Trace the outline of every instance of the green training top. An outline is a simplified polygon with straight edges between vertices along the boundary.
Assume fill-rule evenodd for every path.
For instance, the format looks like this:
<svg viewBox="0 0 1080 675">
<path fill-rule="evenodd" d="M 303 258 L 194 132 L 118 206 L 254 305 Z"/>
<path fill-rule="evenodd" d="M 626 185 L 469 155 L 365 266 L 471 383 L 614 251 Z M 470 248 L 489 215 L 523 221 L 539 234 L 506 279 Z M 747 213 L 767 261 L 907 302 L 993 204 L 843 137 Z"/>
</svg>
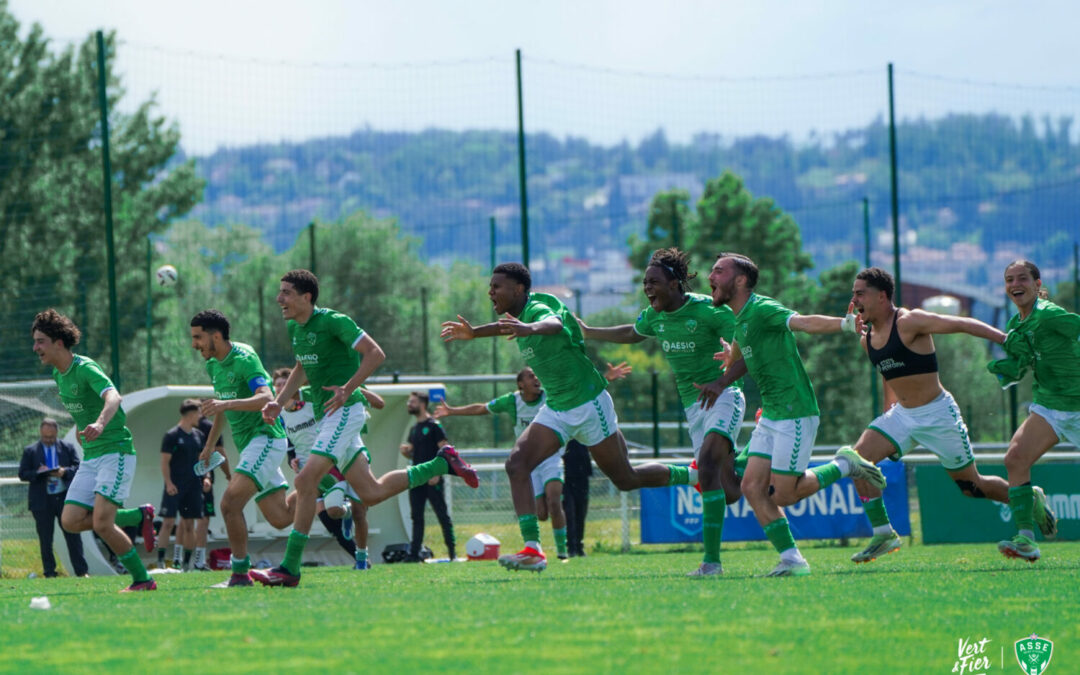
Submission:
<svg viewBox="0 0 1080 675">
<path fill-rule="evenodd" d="M 585 354 L 584 340 L 577 322 L 563 303 L 556 296 L 540 293 L 531 293 L 525 307 L 517 318 L 524 323 L 535 323 L 554 316 L 562 320 L 562 329 L 554 335 L 535 335 L 516 339 L 517 345 L 526 364 L 532 368 L 546 390 L 548 407 L 555 411 L 566 411 L 595 399 L 606 387 L 606 381 Z"/>
<path fill-rule="evenodd" d="M 73 354 L 73 361 L 65 373 L 54 368 L 52 374 L 58 386 L 60 400 L 80 431 L 95 422 L 105 405 L 102 395 L 115 387 L 96 362 L 84 356 Z M 126 427 L 126 414 L 121 406 L 98 437 L 92 441 L 80 440 L 84 453 L 83 459 L 91 459 L 110 454 L 135 454 L 130 431 Z"/>
<path fill-rule="evenodd" d="M 306 373 L 311 389 L 311 397 L 317 421 L 324 416 L 324 405 L 334 394 L 330 391 L 324 390 L 323 386 L 344 386 L 356 372 L 363 357 L 354 349 L 365 333 L 349 316 L 330 309 L 316 307 L 306 324 L 301 324 L 292 320 L 288 320 L 288 331 L 294 354 Z M 346 406 L 360 402 L 367 405 L 367 401 L 358 388 L 346 400 Z"/>
<path fill-rule="evenodd" d="M 1007 324 L 1008 333 L 1004 347 L 1008 358 L 989 363 L 987 368 L 1007 383 L 1019 381 L 1029 369 L 1034 372 L 1033 401 L 1052 410 L 1069 411 L 1080 411 L 1080 315 L 1070 312 L 1050 301 L 1039 298 L 1027 319 L 1021 320 L 1019 314 L 1012 316 Z"/>
<path fill-rule="evenodd" d="M 217 399 L 225 401 L 250 398 L 259 387 L 267 386 L 273 394 L 273 387 L 269 376 L 253 348 L 244 343 L 232 342 L 232 348 L 222 361 L 212 357 L 206 361 L 206 369 L 211 381 Z M 226 410 L 225 415 L 232 431 L 233 439 L 238 451 L 242 452 L 256 436 L 262 435 L 274 438 L 285 438 L 285 432 L 278 421 L 267 425 L 263 419 L 261 411 L 240 411 Z"/>
<path fill-rule="evenodd" d="M 696 404 L 700 392 L 692 385 L 709 383 L 717 379 L 723 371 L 721 365 L 712 358 L 720 347 L 720 338 L 731 341 L 734 333 L 735 319 L 732 310 L 728 306 L 714 307 L 711 297 L 700 294 L 689 293 L 684 304 L 673 312 L 658 312 L 650 306 L 641 311 L 633 328 L 640 335 L 657 338 L 675 377 L 683 408 Z M 741 379 L 729 386 L 741 389 Z"/>
<path fill-rule="evenodd" d="M 760 388 L 763 404 L 763 417 L 774 421 L 820 415 L 815 394 L 798 351 L 793 333 L 788 327 L 788 319 L 797 314 L 773 299 L 754 293 L 735 317 L 735 336 L 750 375 Z"/>
</svg>

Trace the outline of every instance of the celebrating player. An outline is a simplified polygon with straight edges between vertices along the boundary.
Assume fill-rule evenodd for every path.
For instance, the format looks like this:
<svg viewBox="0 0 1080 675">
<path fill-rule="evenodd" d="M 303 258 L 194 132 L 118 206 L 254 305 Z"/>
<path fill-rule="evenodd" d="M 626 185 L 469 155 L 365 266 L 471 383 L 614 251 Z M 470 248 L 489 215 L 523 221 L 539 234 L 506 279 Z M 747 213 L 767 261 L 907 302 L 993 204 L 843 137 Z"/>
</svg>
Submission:
<svg viewBox="0 0 1080 675">
<path fill-rule="evenodd" d="M 277 421 L 265 422 L 259 411 L 274 396 L 270 378 L 257 354 L 248 344 L 230 341 L 230 323 L 219 310 L 209 309 L 198 313 L 190 321 L 191 345 L 206 360 L 206 369 L 214 389 L 215 398 L 203 400 L 201 413 L 214 421 L 199 459 L 207 463 L 227 421 L 232 432 L 234 444 L 239 451 L 239 460 L 221 500 L 221 509 L 230 545 L 232 574 L 225 586 L 251 586 L 251 561 L 247 551 L 248 533 L 243 508 L 253 497 L 269 523 L 276 528 L 283 528 L 291 522 L 292 514 L 285 500 L 286 481 L 280 467 L 285 458 L 287 447 L 284 430 Z"/>
<path fill-rule="evenodd" d="M 1007 358 L 989 364 L 990 371 L 998 375 L 1006 386 L 1016 383 L 1030 370 L 1034 376 L 1033 400 L 1028 416 L 1013 436 L 1005 457 L 1005 465 L 1008 472 L 1008 503 L 1019 531 L 1012 539 L 1000 542 L 998 548 L 1005 556 L 1033 561 L 1040 559 L 1040 552 L 1034 538 L 1035 524 L 1048 537 L 1056 536 L 1056 520 L 1041 489 L 1031 485 L 1031 468 L 1038 459 L 1057 443 L 1065 440 L 1080 447 L 1080 317 L 1047 300 L 1039 268 L 1028 260 L 1017 260 L 1007 266 L 1004 276 L 1006 292 L 1019 311 L 1007 323 L 1008 332 L 1004 345 Z"/>
<path fill-rule="evenodd" d="M 511 415 L 516 433 L 520 435 L 528 427 L 544 405 L 546 396 L 539 379 L 530 367 L 526 367 L 517 374 L 516 383 L 519 390 L 505 394 L 486 403 L 475 403 L 454 407 L 442 401 L 437 407 L 433 416 L 437 419 L 455 415 L 467 416 L 494 413 L 503 413 Z M 550 516 L 558 560 L 567 560 L 569 556 L 567 544 L 566 516 L 562 504 L 564 473 L 561 458 L 565 451 L 565 444 L 558 452 L 542 462 L 530 475 L 536 502 L 537 520 L 544 521 Z M 617 365 L 609 364 L 605 377 L 609 382 L 625 377 L 631 369 L 624 363 Z"/>
<path fill-rule="evenodd" d="M 494 268 L 490 283 L 489 296 L 500 319 L 495 322 L 475 327 L 462 317 L 442 324 L 441 334 L 445 342 L 503 335 L 515 340 L 524 360 L 536 373 L 546 390 L 546 401 L 532 422 L 518 438 L 506 464 L 514 505 L 525 546 L 519 553 L 500 556 L 500 564 L 511 570 L 544 570 L 547 563 L 539 542 L 539 527 L 530 473 L 572 438 L 587 446 L 600 469 L 622 490 L 692 483 L 689 468 L 652 463 L 634 467 L 629 463 L 625 440 L 619 430 L 612 400 L 606 389 L 607 383 L 585 354 L 581 328 L 560 299 L 547 294 L 531 293 L 531 277 L 528 269 L 519 263 L 503 263 Z"/>
<path fill-rule="evenodd" d="M 780 556 L 780 563 L 766 576 L 801 576 L 810 574 L 810 566 L 799 551 L 781 507 L 791 505 L 846 476 L 863 479 L 883 488 L 885 482 L 880 470 L 849 448 L 840 448 L 832 462 L 807 470 L 820 418 L 815 393 L 799 356 L 793 332 L 830 333 L 855 329 L 855 316 L 841 318 L 813 315 L 800 315 L 770 298 L 754 293 L 759 269 L 749 258 L 735 253 L 720 254 L 709 275 L 714 305 L 728 305 L 735 314 L 735 342 L 726 350 L 728 370 L 718 380 L 700 388 L 702 405 L 709 409 L 738 374 L 730 367 L 743 357 L 747 371 L 760 388 L 764 414 L 751 436 L 747 464 L 741 488 L 763 529 Z"/>
<path fill-rule="evenodd" d="M 1000 502 L 1008 502 L 1008 485 L 1001 477 L 982 474 L 978 471 L 960 409 L 950 393 L 942 387 L 939 377 L 933 334 L 964 333 L 999 343 L 1006 337 L 1002 332 L 973 318 L 946 316 L 915 309 L 898 308 L 893 304 L 894 280 L 884 269 L 873 267 L 860 271 L 853 284 L 853 306 L 859 312 L 857 328 L 868 327 L 860 340 L 871 362 L 896 396 L 897 403 L 873 421 L 860 437 L 854 448 L 861 456 L 874 463 L 891 456 L 898 459 L 919 443 L 933 452 L 965 496 L 976 498 L 987 498 Z M 855 480 L 856 490 L 865 501 L 865 510 L 873 529 L 873 536 L 864 550 L 852 556 L 854 563 L 868 562 L 901 548 L 901 541 L 891 527 L 879 489 Z"/>
<path fill-rule="evenodd" d="M 738 502 L 741 495 L 740 482 L 734 466 L 736 437 L 745 412 L 745 400 L 738 380 L 726 388 L 712 407 L 706 409 L 697 404 L 698 391 L 693 385 L 711 382 L 720 374 L 713 354 L 721 348 L 721 339 L 732 340 L 734 327 L 734 314 L 727 305 L 714 306 L 708 296 L 688 293 L 687 284 L 695 275 L 689 274 L 687 255 L 675 248 L 657 250 L 648 262 L 643 281 L 643 291 L 650 304 L 638 316 L 636 323 L 606 328 L 588 326 L 578 319 L 585 338 L 622 343 L 638 343 L 649 337 L 657 338 L 676 378 L 677 386 L 688 424 L 701 484 L 703 508 L 704 561 L 688 576 L 708 576 L 721 574 L 720 551 L 723 521 L 727 504 Z M 745 370 L 744 364 L 736 363 L 732 368 Z"/>
<path fill-rule="evenodd" d="M 355 559 L 354 569 L 365 570 L 370 568 L 367 546 L 368 529 L 367 510 L 337 469 L 333 468 L 320 482 L 316 513 L 322 523 L 343 549 Z M 300 388 L 294 396 L 285 403 L 281 413 L 281 419 L 291 444 L 289 465 L 298 474 L 306 463 L 317 435 L 317 422 L 311 402 L 310 388 L 305 386 Z M 274 373 L 274 385 L 277 390 L 283 389 L 292 368 L 277 368 Z M 361 387 L 361 391 L 373 408 L 382 409 L 386 403 L 377 394 Z M 346 534 L 343 521 L 350 516 L 352 521 L 356 538 L 350 539 Z M 295 490 L 287 496 L 287 501 L 293 502 L 297 496 Z M 332 506 L 326 506 L 328 497 Z M 337 501 L 341 502 L 340 506 L 333 506 Z M 341 495 L 329 495 L 336 491 Z"/>
<path fill-rule="evenodd" d="M 278 419 L 285 402 L 293 396 L 306 378 L 309 382 L 318 432 L 310 458 L 296 478 L 297 499 L 294 524 L 281 565 L 272 569 L 254 571 L 252 576 L 265 585 L 294 587 L 299 584 L 302 556 L 315 513 L 320 481 L 335 465 L 368 508 L 438 475 L 453 474 L 463 478 L 470 487 L 478 487 L 477 473 L 449 446 L 443 447 L 432 461 L 375 477 L 365 456 L 361 433 L 367 418 L 365 399 L 359 387 L 384 360 L 385 355 L 375 340 L 346 315 L 315 305 L 320 292 L 317 276 L 306 270 L 292 270 L 281 278 L 277 301 L 287 322 L 289 336 L 297 361 L 281 391 L 262 410 L 264 419 L 270 421 Z"/>
<path fill-rule="evenodd" d="M 121 508 L 130 491 L 135 472 L 136 456 L 118 391 L 96 362 L 70 351 L 81 339 L 81 332 L 72 320 L 51 308 L 37 314 L 32 325 L 33 349 L 43 363 L 53 367 L 52 375 L 58 386 L 60 400 L 75 422 L 83 451 L 82 462 L 69 487 L 61 517 L 61 525 L 66 531 L 76 533 L 92 529 L 106 543 L 133 578 L 133 583 L 123 591 L 144 591 L 157 589 L 131 541 L 120 527 L 140 526 L 147 552 L 154 548 L 153 511 L 151 504 L 131 509 Z"/>
</svg>

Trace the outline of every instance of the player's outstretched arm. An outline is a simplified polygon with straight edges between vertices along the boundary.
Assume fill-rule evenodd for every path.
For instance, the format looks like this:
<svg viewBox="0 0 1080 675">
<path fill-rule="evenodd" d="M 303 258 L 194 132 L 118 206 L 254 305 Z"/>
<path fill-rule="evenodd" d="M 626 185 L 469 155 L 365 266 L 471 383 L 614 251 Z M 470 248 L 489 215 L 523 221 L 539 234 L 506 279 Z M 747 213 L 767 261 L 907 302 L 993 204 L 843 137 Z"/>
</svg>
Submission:
<svg viewBox="0 0 1080 675">
<path fill-rule="evenodd" d="M 458 321 L 447 321 L 442 323 L 440 335 L 445 342 L 450 342 L 456 340 L 468 340 L 486 337 L 494 337 L 501 334 L 498 322 L 494 322 L 473 327 L 463 316 L 457 315 Z"/>
<path fill-rule="evenodd" d="M 804 315 L 796 314 L 791 316 L 788 322 L 788 326 L 791 331 L 803 332 L 809 334 L 826 334 L 844 331 L 856 333 L 857 318 L 853 311 L 853 304 L 849 304 L 848 311 L 844 317 L 835 317 L 820 315 Z"/>
<path fill-rule="evenodd" d="M 560 318 L 556 316 L 549 316 L 537 322 L 525 323 L 508 313 L 498 320 L 497 324 L 500 334 L 505 335 L 508 339 L 512 339 L 534 335 L 553 335 L 558 333 L 563 329 L 563 324 Z"/>
<path fill-rule="evenodd" d="M 625 360 L 622 363 L 616 364 L 607 363 L 604 377 L 610 382 L 627 377 L 632 372 L 632 368 Z"/>
<path fill-rule="evenodd" d="M 450 406 L 445 401 L 439 403 L 434 410 L 433 415 L 436 419 L 441 419 L 450 416 L 476 416 L 489 414 L 489 411 L 485 403 L 475 403 L 462 406 Z"/>
<path fill-rule="evenodd" d="M 999 330 L 979 320 L 969 317 L 961 317 L 937 314 L 920 309 L 912 309 L 899 319 L 898 327 L 902 332 L 921 334 L 943 334 L 964 333 L 1000 344 L 1005 342 L 1006 334 Z"/>
<path fill-rule="evenodd" d="M 609 327 L 600 327 L 588 326 L 580 317 L 574 316 L 579 325 L 585 338 L 590 339 L 626 344 L 631 344 L 641 342 L 647 337 L 635 332 L 633 324 L 628 324 Z"/>
<path fill-rule="evenodd" d="M 362 393 L 374 409 L 380 410 L 385 407 L 385 400 L 378 394 L 364 387 L 359 387 Z"/>
</svg>

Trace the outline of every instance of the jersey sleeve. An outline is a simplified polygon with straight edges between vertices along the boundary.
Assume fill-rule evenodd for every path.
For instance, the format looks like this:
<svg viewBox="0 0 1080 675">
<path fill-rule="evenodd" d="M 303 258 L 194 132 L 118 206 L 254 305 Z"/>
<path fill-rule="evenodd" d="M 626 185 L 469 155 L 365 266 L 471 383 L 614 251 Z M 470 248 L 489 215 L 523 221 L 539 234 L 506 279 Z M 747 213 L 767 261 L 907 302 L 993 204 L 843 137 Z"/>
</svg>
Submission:
<svg viewBox="0 0 1080 675">
<path fill-rule="evenodd" d="M 365 333 L 349 316 L 339 313 L 335 313 L 330 316 L 330 333 L 336 337 L 351 348 L 355 348 L 356 344 Z"/>
<path fill-rule="evenodd" d="M 634 325 L 634 331 L 640 335 L 651 337 L 655 337 L 656 334 L 649 316 L 649 307 L 641 311 L 638 316 Z"/>
<path fill-rule="evenodd" d="M 1080 340 L 1080 315 L 1072 313 L 1064 312 L 1045 321 L 1046 328 L 1061 335 L 1070 340 Z"/>
<path fill-rule="evenodd" d="M 763 326 L 767 329 L 774 330 L 783 329 L 788 330 L 788 320 L 798 313 L 774 301 L 770 301 L 762 304 L 758 310 L 758 315 Z"/>
<path fill-rule="evenodd" d="M 268 387 L 270 384 L 268 375 L 262 367 L 255 355 L 252 353 L 245 355 L 242 361 L 242 369 L 241 374 L 248 386 L 250 392 L 253 393 L 260 387 Z"/>
<path fill-rule="evenodd" d="M 536 323 L 551 317 L 561 318 L 551 308 L 539 301 L 532 301 L 527 305 L 526 309 L 519 318 L 524 323 Z"/>
<path fill-rule="evenodd" d="M 172 454 L 176 444 L 176 436 L 170 431 L 165 434 L 162 439 L 161 452 L 167 454 Z"/>
<path fill-rule="evenodd" d="M 729 342 L 733 341 L 735 324 L 734 313 L 724 305 L 723 307 L 713 307 L 710 313 L 710 326 L 720 337 Z"/>
<path fill-rule="evenodd" d="M 489 401 L 486 405 L 488 411 L 495 414 L 501 413 L 506 414 L 516 414 L 516 405 L 515 398 L 513 393 L 508 393 Z"/>
<path fill-rule="evenodd" d="M 84 381 L 98 396 L 102 396 L 105 392 L 111 389 L 115 389 L 114 385 L 97 364 L 91 361 L 85 361 L 81 369 L 81 374 Z"/>
</svg>

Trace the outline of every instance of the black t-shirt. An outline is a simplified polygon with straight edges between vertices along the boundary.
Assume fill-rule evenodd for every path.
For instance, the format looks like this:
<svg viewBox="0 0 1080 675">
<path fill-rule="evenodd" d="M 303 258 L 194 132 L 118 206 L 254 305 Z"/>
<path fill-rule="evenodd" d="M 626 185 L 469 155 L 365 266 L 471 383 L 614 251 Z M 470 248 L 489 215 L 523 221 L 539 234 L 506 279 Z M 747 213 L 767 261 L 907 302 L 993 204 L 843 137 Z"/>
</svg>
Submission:
<svg viewBox="0 0 1080 675">
<path fill-rule="evenodd" d="M 205 443 L 205 438 L 198 428 L 193 428 L 190 433 L 183 431 L 178 424 L 169 430 L 163 437 L 161 451 L 171 455 L 169 463 L 170 479 L 182 492 L 196 482 L 196 477 L 193 468 Z"/>
<path fill-rule="evenodd" d="M 434 459 L 439 449 L 439 442 L 447 438 L 440 424 L 432 418 L 418 423 L 410 430 L 408 441 L 413 446 L 413 454 L 412 461 L 414 465 L 423 463 Z"/>
<path fill-rule="evenodd" d="M 205 445 L 205 439 L 209 437 L 213 424 L 212 420 L 206 417 L 200 417 L 198 424 L 198 428 L 203 435 L 203 442 Z M 223 434 L 220 434 L 215 445 L 215 450 L 224 453 Z M 214 482 L 216 470 L 208 474 L 212 483 Z"/>
</svg>

